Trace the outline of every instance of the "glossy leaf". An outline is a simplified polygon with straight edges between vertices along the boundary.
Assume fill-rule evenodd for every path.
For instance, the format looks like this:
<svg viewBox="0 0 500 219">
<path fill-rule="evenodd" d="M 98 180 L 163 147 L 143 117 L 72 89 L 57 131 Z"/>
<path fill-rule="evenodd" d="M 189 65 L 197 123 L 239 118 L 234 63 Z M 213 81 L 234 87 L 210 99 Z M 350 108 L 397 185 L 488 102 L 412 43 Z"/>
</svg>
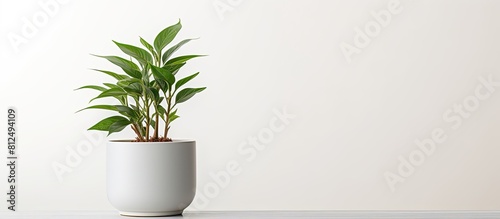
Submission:
<svg viewBox="0 0 500 219">
<path fill-rule="evenodd" d="M 128 93 L 131 94 L 142 95 L 143 91 L 143 90 L 142 86 L 138 83 L 133 83 L 125 87 L 122 88 Z"/>
<path fill-rule="evenodd" d="M 156 123 L 155 119 L 151 119 L 150 121 L 150 125 L 153 129 L 154 128 Z"/>
<path fill-rule="evenodd" d="M 133 62 L 117 56 L 103 56 L 95 55 L 93 56 L 104 58 L 123 69 L 129 76 L 140 79 L 142 76 L 142 75 L 139 70 L 139 67 Z"/>
<path fill-rule="evenodd" d="M 141 48 L 131 45 L 121 43 L 114 41 L 113 41 L 124 53 L 136 59 L 140 63 L 144 66 L 148 64 L 153 62 L 153 59 L 150 53 L 147 51 Z"/>
<path fill-rule="evenodd" d="M 131 108 L 127 106 L 120 105 L 116 105 L 115 108 L 117 111 L 125 115 L 126 116 L 133 118 L 138 118 L 138 115 L 136 111 L 135 111 Z"/>
<path fill-rule="evenodd" d="M 76 113 L 86 110 L 91 109 L 101 109 L 106 110 L 117 111 L 117 108 L 115 106 L 111 105 L 93 105 L 95 106 L 91 106 L 77 111 Z"/>
<path fill-rule="evenodd" d="M 102 84 L 110 88 L 119 88 L 121 87 L 115 84 L 109 83 L 104 83 Z"/>
<path fill-rule="evenodd" d="M 155 85 L 157 85 L 164 93 L 168 91 L 169 87 L 167 83 L 163 80 L 155 80 L 154 83 L 155 81 Z"/>
<path fill-rule="evenodd" d="M 95 125 L 88 129 L 89 130 L 110 131 L 109 130 L 111 126 L 111 125 L 117 122 L 122 122 L 129 121 L 129 120 L 123 117 L 119 116 L 113 116 L 104 119 L 97 123 Z"/>
<path fill-rule="evenodd" d="M 156 60 L 158 60 L 158 56 L 152 45 L 145 40 L 141 37 L 140 36 L 140 41 L 143 46 L 147 48 L 150 53 L 154 56 Z"/>
<path fill-rule="evenodd" d="M 162 69 L 164 69 L 171 73 L 172 75 L 176 75 L 180 69 L 181 68 L 187 63 L 180 63 L 182 64 L 173 65 L 163 66 Z"/>
<path fill-rule="evenodd" d="M 169 117 L 169 123 L 173 122 L 174 121 L 180 117 L 181 116 L 175 115 L 173 115 Z"/>
<path fill-rule="evenodd" d="M 185 39 L 174 46 L 170 48 L 163 54 L 162 59 L 162 63 L 165 63 L 171 56 L 174 53 L 184 45 L 194 39 Z"/>
<path fill-rule="evenodd" d="M 118 97 L 127 95 L 127 94 L 123 89 L 119 88 L 112 88 L 103 92 L 98 96 L 92 99 L 91 102 L 94 100 L 107 97 Z"/>
<path fill-rule="evenodd" d="M 171 112 L 168 117 L 169 123 L 170 123 L 179 118 L 179 116 L 177 114 L 177 110 L 176 110 L 172 112 Z"/>
<path fill-rule="evenodd" d="M 187 56 L 182 56 L 178 57 L 168 60 L 165 64 L 165 66 L 174 65 L 176 65 L 184 63 L 194 58 L 206 56 L 207 55 L 185 55 Z"/>
<path fill-rule="evenodd" d="M 165 118 L 166 110 L 163 106 L 159 105 L 158 108 L 158 112 L 163 121 L 165 121 Z"/>
<path fill-rule="evenodd" d="M 75 89 L 76 90 L 87 89 L 91 89 L 100 91 L 104 91 L 108 89 L 105 88 L 100 86 L 94 85 L 86 85 L 88 86 L 83 86 L 79 88 Z"/>
<path fill-rule="evenodd" d="M 181 30 L 182 26 L 179 19 L 179 21 L 177 24 L 170 26 L 161 31 L 156 37 L 154 41 L 154 47 L 158 54 L 161 54 L 161 52 L 164 48 L 166 46 L 176 37 L 177 33 Z"/>
<path fill-rule="evenodd" d="M 199 74 L 199 73 L 199 72 L 192 75 L 186 77 L 178 81 L 175 85 L 175 90 L 176 90 L 194 78 Z"/>
<path fill-rule="evenodd" d="M 131 124 L 132 124 L 131 121 L 127 120 L 119 120 L 113 123 L 109 128 L 108 132 L 108 136 L 113 133 L 119 132 L 123 130 L 126 127 Z"/>
<path fill-rule="evenodd" d="M 152 88 L 148 88 L 149 91 L 152 96 L 154 101 L 157 102 L 159 102 L 160 98 L 159 92 L 158 89 L 154 88 L 150 87 Z"/>
<path fill-rule="evenodd" d="M 117 82 L 117 84 L 119 87 L 123 87 L 130 86 L 128 85 L 135 83 L 139 83 L 139 85 L 142 81 L 140 79 L 134 78 L 130 78 L 122 80 L 121 80 Z"/>
<path fill-rule="evenodd" d="M 204 88 L 187 88 L 180 91 L 176 96 L 176 103 L 182 103 L 188 100 L 194 96 L 195 94 L 200 92 L 206 89 L 206 87 L 202 87 Z"/>
<path fill-rule="evenodd" d="M 169 88 L 175 83 L 175 78 L 173 74 L 166 70 L 165 69 L 154 66 L 151 66 L 151 69 L 155 79 L 166 82 Z"/>
<path fill-rule="evenodd" d="M 100 72 L 108 75 L 118 80 L 121 80 L 131 78 L 126 75 L 124 75 L 116 73 L 109 71 L 96 69 L 92 69 L 92 70 Z"/>
</svg>

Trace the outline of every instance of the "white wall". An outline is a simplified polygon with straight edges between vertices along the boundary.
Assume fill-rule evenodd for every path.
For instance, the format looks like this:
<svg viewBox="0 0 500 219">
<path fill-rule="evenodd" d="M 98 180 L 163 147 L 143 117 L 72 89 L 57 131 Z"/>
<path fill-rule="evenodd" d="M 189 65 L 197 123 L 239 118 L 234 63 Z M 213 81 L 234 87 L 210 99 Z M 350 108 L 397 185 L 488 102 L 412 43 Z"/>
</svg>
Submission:
<svg viewBox="0 0 500 219">
<path fill-rule="evenodd" d="M 499 125 L 500 94 L 497 87 L 485 88 L 480 80 L 500 81 L 500 2 L 488 0 L 473 1 L 459 0 L 400 0 L 399 5 L 388 0 L 330 1 L 281 0 L 135 1 L 71 1 L 58 3 L 59 9 L 43 24 L 35 24 L 37 32 L 23 36 L 23 19 L 44 21 L 43 8 L 37 3 L 41 1 L 0 1 L 2 70 L 0 110 L 14 105 L 18 110 L 19 148 L 19 210 L 111 210 L 105 195 L 105 140 L 102 133 L 87 133 L 85 129 L 109 113 L 97 111 L 74 114 L 96 93 L 89 91 L 74 92 L 73 88 L 108 80 L 88 68 L 114 69 L 111 65 L 88 54 L 115 54 L 119 52 L 110 40 L 138 44 L 138 35 L 150 40 L 163 28 L 181 18 L 184 26 L 179 38 L 202 37 L 184 48 L 184 53 L 203 53 L 211 56 L 191 62 L 182 74 L 202 72 L 193 85 L 206 85 L 208 89 L 180 108 L 181 119 L 175 122 L 172 137 L 197 139 L 198 145 L 198 196 L 191 210 L 335 210 L 406 210 L 411 209 L 500 210 Z M 363 29 L 377 20 L 370 13 L 389 9 L 395 12 L 387 23 L 363 45 L 348 60 L 341 50 L 341 45 L 354 45 L 356 27 Z M 74 149 L 84 144 L 94 145 L 93 151 L 59 181 L 52 167 L 55 161 L 64 165 L 68 147 Z M 272 139 L 260 150 L 252 149 L 247 140 L 265 132 L 276 119 L 276 112 L 285 110 L 294 116 L 282 131 L 274 131 Z M 224 170 L 227 163 L 232 161 L 240 163 L 240 173 L 231 177 L 230 183 L 215 191 L 205 189 L 216 184 L 209 174 Z M 411 155 L 417 165 L 392 188 L 385 178 L 388 173 L 399 174 L 400 156 L 407 161 Z M 414 141 L 433 137 L 438 146 L 425 156 Z M 27 39 L 19 45 L 8 42 L 13 33 Z M 111 138 L 129 138 L 133 132 L 127 131 Z M 469 111 L 458 114 L 454 110 L 464 104 Z M 229 10 L 221 12 L 215 9 L 214 4 Z M 2 178 L 0 186 L 6 190 L 6 182 Z"/>
</svg>

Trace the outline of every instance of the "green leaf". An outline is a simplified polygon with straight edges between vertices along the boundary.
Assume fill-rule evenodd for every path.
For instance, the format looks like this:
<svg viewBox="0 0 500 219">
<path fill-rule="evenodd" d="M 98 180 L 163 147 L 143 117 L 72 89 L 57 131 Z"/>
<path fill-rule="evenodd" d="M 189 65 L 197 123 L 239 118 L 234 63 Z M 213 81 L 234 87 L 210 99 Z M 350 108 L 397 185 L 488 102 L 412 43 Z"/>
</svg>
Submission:
<svg viewBox="0 0 500 219">
<path fill-rule="evenodd" d="M 195 94 L 200 92 L 206 89 L 206 87 L 201 87 L 203 88 L 187 88 L 180 91 L 176 96 L 176 104 L 184 102 L 188 100 L 194 96 Z"/>
<path fill-rule="evenodd" d="M 157 84 L 161 91 L 162 90 L 164 92 L 168 91 L 169 87 L 167 83 L 163 80 L 159 79 L 161 80 L 155 80 L 154 82 L 156 86 Z"/>
<path fill-rule="evenodd" d="M 121 104 L 125 105 L 127 101 L 127 96 L 123 95 L 124 96 L 113 96 L 118 100 L 119 100 Z M 118 85 L 113 84 L 109 83 L 102 83 L 106 86 L 112 89 L 121 89 L 119 90 L 124 89 Z M 98 99 L 99 98 L 95 98 L 90 101 L 91 103 L 94 99 Z"/>
<path fill-rule="evenodd" d="M 117 111 L 117 108 L 115 106 L 111 105 L 93 105 L 95 106 L 91 106 L 77 111 L 76 113 L 80 112 L 84 110 L 91 109 L 101 109 L 106 110 Z"/>
<path fill-rule="evenodd" d="M 126 105 L 127 100 L 127 96 L 117 96 L 119 97 L 114 97 L 119 100 L 122 105 Z"/>
<path fill-rule="evenodd" d="M 175 82 L 175 78 L 173 74 L 165 69 L 154 66 L 151 66 L 151 68 L 153 75 L 157 81 L 161 81 L 165 82 L 168 86 L 168 88 L 172 87 L 172 86 Z M 165 91 L 167 90 L 162 90 Z"/>
<path fill-rule="evenodd" d="M 140 109 L 135 105 L 131 104 L 130 107 L 135 111 L 140 111 Z"/>
<path fill-rule="evenodd" d="M 127 106 L 120 105 L 116 105 L 115 107 L 117 111 L 123 114 L 128 117 L 136 119 L 138 118 L 138 113 L 133 109 Z"/>
<path fill-rule="evenodd" d="M 174 65 L 176 65 L 184 63 L 191 59 L 199 57 L 203 57 L 207 55 L 185 55 L 187 56 L 183 56 L 177 57 L 167 61 L 165 64 L 165 66 Z"/>
<path fill-rule="evenodd" d="M 175 90 L 176 90 L 194 78 L 199 74 L 199 73 L 199 72 L 192 75 L 186 77 L 178 81 L 175 85 Z"/>
<path fill-rule="evenodd" d="M 165 121 L 165 118 L 166 110 L 163 106 L 159 105 L 158 108 L 158 112 L 163 121 Z"/>
<path fill-rule="evenodd" d="M 156 81 L 154 80 L 150 82 L 149 83 L 150 88 L 151 87 L 155 87 L 156 83 Z"/>
<path fill-rule="evenodd" d="M 169 117 L 171 115 L 175 115 L 177 113 L 178 109 L 173 110 L 175 111 L 170 112 Z"/>
<path fill-rule="evenodd" d="M 142 95 L 143 90 L 141 84 L 137 83 L 133 83 L 125 87 L 123 87 L 123 88 L 127 93 L 132 94 Z"/>
<path fill-rule="evenodd" d="M 102 120 L 87 130 L 94 130 L 105 131 L 109 131 L 109 130 L 111 126 L 112 125 L 117 122 L 125 122 L 125 121 L 129 122 L 129 120 L 123 117 L 119 116 L 111 116 L 113 117 L 109 117 Z"/>
<path fill-rule="evenodd" d="M 108 83 L 104 83 L 102 84 L 110 88 L 120 88 L 120 86 L 114 84 Z"/>
<path fill-rule="evenodd" d="M 150 121 L 150 125 L 153 129 L 155 127 L 156 121 L 153 119 L 151 119 Z"/>
<path fill-rule="evenodd" d="M 149 64 L 145 66 L 144 67 L 141 74 L 142 74 L 142 80 L 144 84 L 146 84 L 150 83 L 150 73 L 149 68 L 150 70 L 150 64 Z"/>
<path fill-rule="evenodd" d="M 126 75 L 118 74 L 110 71 L 95 69 L 90 69 L 92 70 L 100 72 L 108 75 L 118 80 L 121 80 L 131 78 Z"/>
<path fill-rule="evenodd" d="M 173 115 L 169 117 L 169 123 L 171 123 L 180 117 L 181 116 L 175 115 Z"/>
<path fill-rule="evenodd" d="M 155 88 L 151 87 L 153 88 L 150 88 L 150 89 L 154 95 L 154 100 L 158 103 L 160 103 L 160 97 L 161 99 L 159 92 L 159 90 Z"/>
<path fill-rule="evenodd" d="M 162 63 L 165 63 L 171 56 L 174 53 L 184 45 L 192 40 L 196 40 L 194 39 L 185 39 L 169 49 L 163 54 L 162 59 Z"/>
<path fill-rule="evenodd" d="M 94 55 L 94 56 L 107 59 L 107 60 L 123 69 L 129 76 L 136 78 L 141 79 L 142 75 L 139 70 L 139 67 L 133 62 L 123 58 L 116 56 L 104 56 Z"/>
<path fill-rule="evenodd" d="M 132 122 L 127 119 L 123 120 L 119 120 L 115 122 L 109 127 L 108 132 L 108 136 L 113 133 L 119 132 L 123 130 L 126 127 L 131 124 L 131 123 Z"/>
<path fill-rule="evenodd" d="M 141 79 L 143 77 L 141 72 L 138 70 L 133 70 L 135 69 L 129 70 L 125 70 L 124 68 L 124 70 L 126 73 L 134 78 Z"/>
<path fill-rule="evenodd" d="M 182 27 L 180 20 L 179 20 L 177 24 L 168 27 L 161 31 L 156 37 L 154 41 L 154 47 L 159 55 L 161 52 L 164 48 L 166 46 L 171 42 L 172 42 L 175 37 Z"/>
<path fill-rule="evenodd" d="M 76 90 L 85 89 L 92 89 L 100 91 L 106 91 L 107 89 L 103 87 L 94 85 L 89 85 L 85 86 L 75 89 L 76 92 Z"/>
<path fill-rule="evenodd" d="M 139 119 L 143 118 L 141 116 L 141 110 L 139 109 L 140 108 L 134 105 L 131 105 L 131 108 L 137 113 L 138 119 Z"/>
<path fill-rule="evenodd" d="M 151 96 L 153 98 L 154 102 L 158 102 L 160 98 L 159 93 L 159 91 L 157 89 L 153 88 L 146 88 L 146 90 L 150 97 Z"/>
<path fill-rule="evenodd" d="M 176 110 L 170 113 L 168 117 L 169 123 L 173 122 L 175 120 L 180 117 L 176 114 L 177 112 L 177 108 Z"/>
<path fill-rule="evenodd" d="M 174 75 L 176 75 L 180 69 L 181 68 L 187 63 L 180 63 L 182 64 L 163 66 L 162 68 L 170 72 Z"/>
<path fill-rule="evenodd" d="M 158 56 L 152 45 L 145 40 L 141 37 L 140 36 L 140 40 L 141 44 L 149 50 L 151 54 L 153 54 L 156 60 L 158 60 Z"/>
<path fill-rule="evenodd" d="M 124 87 L 128 86 L 133 83 L 139 83 L 143 82 L 139 79 L 135 78 L 126 78 L 128 79 L 124 79 L 117 82 L 117 85 L 120 87 Z"/>
<path fill-rule="evenodd" d="M 103 92 L 98 96 L 92 99 L 90 102 L 94 101 L 92 100 L 108 97 L 112 97 L 119 98 L 119 97 L 127 95 L 127 94 L 123 89 L 119 88 L 112 88 Z"/>
<path fill-rule="evenodd" d="M 143 49 L 132 45 L 124 44 L 114 41 L 113 41 L 124 53 L 134 58 L 138 61 L 144 66 L 148 64 L 148 63 L 152 63 L 153 61 L 151 54 L 147 51 Z"/>
</svg>

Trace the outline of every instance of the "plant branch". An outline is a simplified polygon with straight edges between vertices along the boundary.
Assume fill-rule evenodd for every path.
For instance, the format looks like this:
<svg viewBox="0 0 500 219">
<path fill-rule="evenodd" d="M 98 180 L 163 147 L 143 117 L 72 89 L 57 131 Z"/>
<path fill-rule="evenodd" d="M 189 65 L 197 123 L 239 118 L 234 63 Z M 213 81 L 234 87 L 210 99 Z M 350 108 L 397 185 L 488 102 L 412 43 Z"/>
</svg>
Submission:
<svg viewBox="0 0 500 219">
<path fill-rule="evenodd" d="M 167 104 L 166 119 L 165 124 L 164 137 L 167 138 L 168 138 L 168 133 L 170 126 L 170 114 L 172 109 L 171 104 L 171 99 L 172 97 L 171 90 L 169 90 L 169 94 L 167 98 Z M 166 92 L 165 95 L 166 97 Z"/>
<path fill-rule="evenodd" d="M 145 98 L 146 104 L 145 102 L 146 108 L 145 107 L 146 113 L 146 134 L 145 132 L 146 141 L 149 141 L 150 125 L 151 124 L 150 111 L 149 99 L 148 98 L 146 94 Z"/>
<path fill-rule="evenodd" d="M 132 125 L 132 128 L 138 137 L 141 141 L 145 141 L 145 140 L 144 138 L 138 130 L 139 129 L 135 123 Z"/>
<path fill-rule="evenodd" d="M 156 110 L 155 119 L 155 126 L 154 130 L 153 139 L 158 139 L 159 125 L 159 116 L 158 109 L 156 105 L 156 102 L 155 105 L 155 112 Z"/>
</svg>

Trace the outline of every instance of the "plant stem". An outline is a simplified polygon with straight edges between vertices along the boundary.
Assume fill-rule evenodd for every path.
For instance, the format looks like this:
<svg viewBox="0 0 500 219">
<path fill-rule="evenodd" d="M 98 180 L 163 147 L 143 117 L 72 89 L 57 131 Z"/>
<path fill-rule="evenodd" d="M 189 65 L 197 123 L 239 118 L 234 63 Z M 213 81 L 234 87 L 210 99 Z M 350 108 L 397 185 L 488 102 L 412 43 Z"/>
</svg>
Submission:
<svg viewBox="0 0 500 219">
<path fill-rule="evenodd" d="M 133 123 L 132 128 L 138 137 L 141 141 L 145 141 L 144 137 L 142 136 L 138 130 L 139 129 L 135 123 L 134 125 Z"/>
<path fill-rule="evenodd" d="M 171 127 L 167 127 L 165 130 L 165 136 L 168 136 L 168 132 L 170 128 Z M 168 137 L 164 137 L 167 139 L 168 139 Z"/>
<path fill-rule="evenodd" d="M 151 122 L 150 115 L 150 107 L 148 98 L 147 97 L 145 98 L 147 102 L 146 103 L 146 134 L 145 132 L 146 136 L 146 141 L 149 141 L 150 126 Z"/>
<path fill-rule="evenodd" d="M 167 140 L 168 138 L 168 134 L 170 123 L 170 118 L 169 116 L 172 108 L 171 107 L 171 93 L 169 90 L 169 97 L 167 99 L 167 108 L 165 125 L 164 136 Z M 166 96 L 166 93 L 165 94 Z"/>
<path fill-rule="evenodd" d="M 153 139 L 158 139 L 159 125 L 159 115 L 157 107 L 155 107 L 156 114 L 155 121 L 155 127 Z M 156 103 L 155 104 L 156 106 Z"/>
</svg>

